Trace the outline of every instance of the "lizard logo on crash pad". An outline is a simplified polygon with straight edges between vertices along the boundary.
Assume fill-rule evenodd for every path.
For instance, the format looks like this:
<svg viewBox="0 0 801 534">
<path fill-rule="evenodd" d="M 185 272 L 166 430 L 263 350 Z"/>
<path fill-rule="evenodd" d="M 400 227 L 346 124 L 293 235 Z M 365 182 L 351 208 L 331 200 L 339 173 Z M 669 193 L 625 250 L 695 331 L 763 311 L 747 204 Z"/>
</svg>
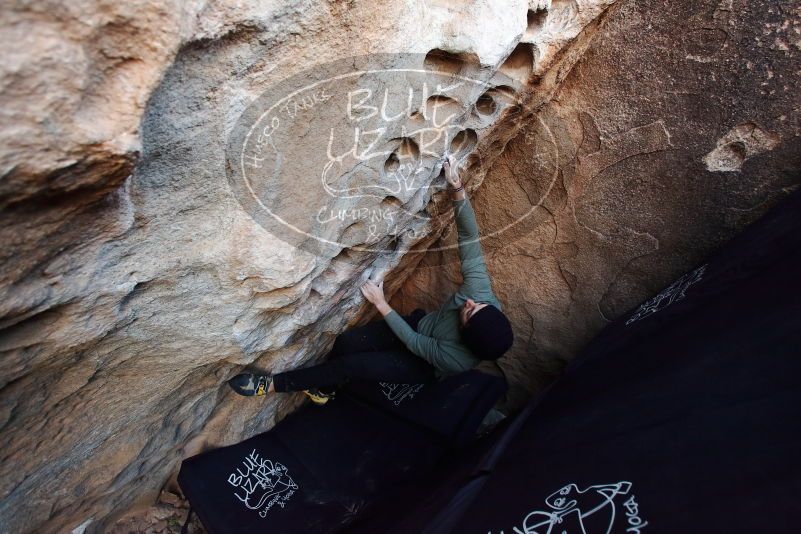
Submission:
<svg viewBox="0 0 801 534">
<path fill-rule="evenodd" d="M 627 327 L 632 323 L 658 312 L 668 306 L 685 298 L 686 292 L 690 286 L 700 281 L 704 275 L 707 265 L 705 264 L 680 278 L 653 298 L 642 304 L 630 318 L 626 322 Z"/>
<path fill-rule="evenodd" d="M 399 405 L 403 401 L 412 398 L 424 387 L 424 384 L 400 384 L 384 382 L 380 382 L 380 386 L 385 397 L 395 405 Z"/>
<path fill-rule="evenodd" d="M 575 484 L 569 483 L 546 498 L 545 503 L 551 510 L 535 510 L 526 515 L 521 526 L 514 526 L 512 530 L 515 534 L 609 534 L 613 532 L 630 532 L 641 533 L 648 523 L 639 517 L 639 505 L 631 492 L 632 483 L 625 481 L 615 483 L 590 486 L 582 490 Z"/>
<path fill-rule="evenodd" d="M 237 499 L 243 502 L 248 509 L 259 511 L 259 515 L 264 518 L 273 506 L 284 507 L 289 499 L 297 490 L 298 486 L 289 475 L 287 467 L 278 462 L 274 462 L 261 456 L 255 449 L 243 459 L 242 467 L 237 467 L 228 477 L 227 482 L 235 488 L 234 495 Z"/>
</svg>

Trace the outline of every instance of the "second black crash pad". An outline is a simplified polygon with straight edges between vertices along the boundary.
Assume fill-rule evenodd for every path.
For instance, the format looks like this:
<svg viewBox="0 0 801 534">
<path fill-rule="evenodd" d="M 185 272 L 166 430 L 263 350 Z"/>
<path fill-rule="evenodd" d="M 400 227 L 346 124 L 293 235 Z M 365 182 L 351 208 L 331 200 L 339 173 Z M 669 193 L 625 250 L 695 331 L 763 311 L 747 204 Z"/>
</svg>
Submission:
<svg viewBox="0 0 801 534">
<path fill-rule="evenodd" d="M 202 523 L 211 534 L 233 532 L 336 532 L 349 524 L 382 495 L 425 476 L 452 449 L 471 440 L 486 414 L 507 389 L 503 379 L 472 370 L 430 385 L 361 383 L 351 385 L 324 406 L 307 405 L 283 420 L 271 430 L 235 445 L 206 452 L 183 461 L 178 481 Z"/>
</svg>

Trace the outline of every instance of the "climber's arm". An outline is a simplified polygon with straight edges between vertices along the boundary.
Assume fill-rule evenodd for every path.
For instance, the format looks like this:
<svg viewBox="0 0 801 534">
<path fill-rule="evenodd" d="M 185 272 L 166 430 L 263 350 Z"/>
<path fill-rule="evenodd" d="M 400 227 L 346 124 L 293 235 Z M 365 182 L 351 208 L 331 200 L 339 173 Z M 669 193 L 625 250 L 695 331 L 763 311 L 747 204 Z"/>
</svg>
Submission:
<svg viewBox="0 0 801 534">
<path fill-rule="evenodd" d="M 465 191 L 457 170 L 449 160 L 446 164 L 446 178 L 451 187 L 451 192 L 457 229 L 458 250 L 461 264 L 461 271 L 463 278 L 462 292 L 477 300 L 484 300 L 492 295 L 491 283 L 483 255 L 479 239 L 479 230 L 474 211 Z"/>
<path fill-rule="evenodd" d="M 468 198 L 453 201 L 457 230 L 459 255 L 461 264 L 461 271 L 465 282 L 472 281 L 484 281 L 489 285 L 489 277 L 484 260 L 479 238 L 478 226 L 476 221 L 475 213 Z"/>
<path fill-rule="evenodd" d="M 447 373 L 454 373 L 470 369 L 465 363 L 452 355 L 445 348 L 443 342 L 434 338 L 417 333 L 402 317 L 389 306 L 383 294 L 383 281 L 378 284 L 368 280 L 360 289 L 368 301 L 375 305 L 378 310 L 384 317 L 389 327 L 411 352 L 422 358 L 438 369 Z"/>
<path fill-rule="evenodd" d="M 465 371 L 470 368 L 465 362 L 453 357 L 445 348 L 442 341 L 418 333 L 396 312 L 387 305 L 385 309 L 379 308 L 385 320 L 391 329 L 409 350 L 441 371 L 450 374 Z"/>
</svg>

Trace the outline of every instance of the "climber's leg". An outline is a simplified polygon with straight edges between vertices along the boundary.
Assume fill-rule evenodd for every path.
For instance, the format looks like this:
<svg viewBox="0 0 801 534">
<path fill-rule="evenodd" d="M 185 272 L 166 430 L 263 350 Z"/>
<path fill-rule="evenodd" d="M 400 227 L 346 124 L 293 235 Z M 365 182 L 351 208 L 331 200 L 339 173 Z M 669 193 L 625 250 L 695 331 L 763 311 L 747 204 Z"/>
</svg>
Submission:
<svg viewBox="0 0 801 534">
<path fill-rule="evenodd" d="M 350 353 L 342 355 L 318 365 L 277 374 L 273 376 L 274 390 L 280 392 L 310 390 L 332 390 L 351 381 L 364 381 L 406 383 L 413 384 L 435 381 L 435 370 L 433 366 L 404 348 L 384 351 Z"/>
<path fill-rule="evenodd" d="M 267 374 L 261 374 L 245 373 L 236 375 L 228 381 L 229 386 L 238 394 L 244 396 L 262 396 L 275 390 L 272 383 L 272 376 Z"/>
<path fill-rule="evenodd" d="M 340 334 L 336 339 L 332 348 L 325 359 L 337 358 L 345 354 L 364 352 L 385 351 L 405 348 L 401 341 L 397 338 L 385 321 L 381 319 L 362 326 L 350 329 Z M 420 319 L 427 313 L 421 309 L 417 309 L 407 316 L 402 317 L 415 330 Z"/>
<path fill-rule="evenodd" d="M 272 375 L 247 373 L 237 375 L 227 382 L 239 394 L 245 396 L 259 396 L 276 391 L 290 391 L 313 390 L 312 393 L 329 396 L 338 385 L 361 373 L 369 381 L 371 376 L 377 376 L 379 381 L 393 381 L 392 377 L 384 378 L 382 374 L 387 369 L 396 376 L 406 376 L 409 370 L 403 371 L 403 365 L 397 363 L 403 360 L 402 355 L 391 358 L 378 356 L 372 361 L 360 366 L 354 361 L 359 359 L 349 358 L 344 362 L 333 364 L 344 356 L 359 354 L 406 353 L 410 356 L 407 368 L 414 370 L 421 364 L 432 367 L 409 352 L 403 344 L 394 334 L 383 319 L 344 332 L 337 337 L 325 363 L 319 365 L 282 374 L 301 373 L 297 375 L 291 374 L 290 378 L 294 377 L 291 384 L 310 384 L 306 387 L 297 387 L 293 386 L 289 389 L 279 389 Z M 427 313 L 421 309 L 416 309 L 410 315 L 402 317 L 416 330 L 418 322 Z"/>
</svg>

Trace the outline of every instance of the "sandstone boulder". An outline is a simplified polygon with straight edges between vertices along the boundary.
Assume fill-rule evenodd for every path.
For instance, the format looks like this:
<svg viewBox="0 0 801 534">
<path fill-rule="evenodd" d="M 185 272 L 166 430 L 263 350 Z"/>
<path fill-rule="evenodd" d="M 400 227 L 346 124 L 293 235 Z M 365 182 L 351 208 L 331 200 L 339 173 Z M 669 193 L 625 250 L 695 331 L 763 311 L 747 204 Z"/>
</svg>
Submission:
<svg viewBox="0 0 801 534">
<path fill-rule="evenodd" d="M 241 115 L 271 87 L 296 75 L 315 76 L 315 65 L 383 53 L 419 55 L 419 69 L 444 70 L 448 76 L 471 75 L 489 83 L 487 90 L 464 97 L 457 120 L 476 122 L 450 139 L 465 150 L 474 189 L 534 108 L 546 103 L 592 38 L 611 0 L 571 2 L 476 1 L 461 7 L 444 1 L 349 3 L 308 0 L 301 2 L 83 2 L 13 2 L 2 7 L 0 38 L 7 53 L 0 62 L 4 121 L 0 127 L 0 231 L 4 269 L 0 279 L 0 431 L 0 519 L 7 530 L 19 532 L 103 531 L 128 509 L 153 503 L 183 458 L 207 447 L 230 444 L 266 429 L 302 401 L 295 395 L 254 402 L 234 396 L 223 383 L 247 364 L 277 371 L 319 359 L 338 332 L 371 314 L 356 288 L 367 277 L 395 271 L 388 288 L 396 290 L 411 270 L 409 262 L 396 269 L 410 247 L 422 251 L 449 224 L 446 198 L 434 188 L 412 197 L 387 201 L 401 206 L 410 217 L 398 231 L 420 230 L 387 253 L 353 250 L 311 251 L 270 234 L 238 198 L 227 168 L 227 144 Z M 288 189 L 278 200 L 305 210 L 309 196 Z M 302 136 L 285 157 L 301 161 L 310 151 Z M 435 181 L 441 158 L 432 157 L 420 166 Z M 398 160 L 415 152 L 409 143 L 398 143 Z M 335 178 L 351 177 L 358 164 L 342 167 Z M 388 160 L 374 170 L 393 171 L 396 162 Z M 452 105 L 434 94 L 431 106 Z"/>
</svg>

